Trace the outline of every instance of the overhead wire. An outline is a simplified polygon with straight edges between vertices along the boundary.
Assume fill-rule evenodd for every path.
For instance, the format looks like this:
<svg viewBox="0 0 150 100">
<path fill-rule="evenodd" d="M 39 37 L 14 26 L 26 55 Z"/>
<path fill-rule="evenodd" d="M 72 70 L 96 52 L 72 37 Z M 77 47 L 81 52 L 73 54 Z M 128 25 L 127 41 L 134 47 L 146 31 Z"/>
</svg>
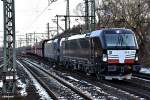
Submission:
<svg viewBox="0 0 150 100">
<path fill-rule="evenodd" d="M 34 23 L 39 19 L 37 18 L 41 18 L 39 17 L 43 15 L 43 14 L 53 2 L 52 2 L 47 5 L 49 6 L 47 6 L 42 10 L 40 14 L 37 15 L 30 25 L 30 27 L 32 27 Z M 56 1 L 57 1 L 58 0 L 56 0 Z M 55 2 L 55 1 L 54 0 L 54 2 Z"/>
<path fill-rule="evenodd" d="M 46 11 L 49 6 L 46 6 L 42 11 L 40 14 L 38 14 L 30 25 L 32 26 L 42 14 Z"/>
</svg>

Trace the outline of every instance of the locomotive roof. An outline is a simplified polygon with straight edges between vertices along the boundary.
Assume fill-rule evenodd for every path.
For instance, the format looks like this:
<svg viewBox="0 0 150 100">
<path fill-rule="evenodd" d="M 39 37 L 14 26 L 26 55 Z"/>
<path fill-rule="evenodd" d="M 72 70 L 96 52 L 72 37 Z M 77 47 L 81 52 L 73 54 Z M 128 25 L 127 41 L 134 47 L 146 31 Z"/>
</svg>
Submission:
<svg viewBox="0 0 150 100">
<path fill-rule="evenodd" d="M 59 40 L 57 39 L 52 40 L 50 39 L 46 42 L 48 43 L 57 42 Z"/>
<path fill-rule="evenodd" d="M 68 40 L 78 39 L 81 38 L 85 38 L 86 34 L 78 34 L 80 35 L 75 35 L 68 37 Z"/>
<path fill-rule="evenodd" d="M 68 36 L 68 40 L 78 39 L 88 37 L 99 37 L 103 35 L 101 34 L 105 34 L 106 31 L 110 32 L 109 31 L 113 34 L 119 33 L 118 34 L 123 32 L 129 34 L 133 32 L 129 29 L 121 28 L 105 28 L 107 29 L 102 29 L 90 32 L 90 33 L 83 34 L 73 35 L 69 37 Z"/>
<path fill-rule="evenodd" d="M 121 28 L 107 28 L 105 29 L 98 30 L 91 32 L 90 37 L 97 37 L 101 35 L 101 34 L 105 34 L 106 31 L 111 32 L 113 34 L 119 33 L 118 34 L 123 32 L 127 34 L 129 34 L 133 32 L 129 29 Z"/>
</svg>

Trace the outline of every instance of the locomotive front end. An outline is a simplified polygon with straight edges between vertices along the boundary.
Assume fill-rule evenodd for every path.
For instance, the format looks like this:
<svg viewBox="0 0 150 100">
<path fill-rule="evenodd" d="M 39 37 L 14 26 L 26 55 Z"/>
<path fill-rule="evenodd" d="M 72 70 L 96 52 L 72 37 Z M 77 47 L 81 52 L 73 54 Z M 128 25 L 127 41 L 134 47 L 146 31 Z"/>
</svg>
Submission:
<svg viewBox="0 0 150 100">
<path fill-rule="evenodd" d="M 105 74 L 105 79 L 111 80 L 112 79 L 120 79 L 118 80 L 127 79 L 131 79 L 132 72 L 134 71 L 138 72 L 140 69 L 140 67 L 138 63 L 138 46 L 136 38 L 134 34 L 131 30 L 123 29 L 115 29 L 111 30 L 105 30 L 103 35 L 105 43 L 105 50 L 104 48 L 102 58 L 103 64 L 103 68 L 105 69 L 103 73 Z"/>
</svg>

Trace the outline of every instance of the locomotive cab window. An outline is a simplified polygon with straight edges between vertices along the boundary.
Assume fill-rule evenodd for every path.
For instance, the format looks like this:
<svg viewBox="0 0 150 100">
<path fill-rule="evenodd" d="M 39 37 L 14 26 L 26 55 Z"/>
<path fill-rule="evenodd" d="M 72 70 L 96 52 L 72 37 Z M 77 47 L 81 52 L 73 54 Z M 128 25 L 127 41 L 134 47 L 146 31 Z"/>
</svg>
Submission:
<svg viewBox="0 0 150 100">
<path fill-rule="evenodd" d="M 124 32 L 115 31 L 111 32 L 113 31 L 107 31 L 107 33 L 106 31 L 104 35 L 106 42 L 106 46 L 109 47 L 136 47 L 135 37 L 134 34 L 133 34 L 129 31 L 126 32 L 122 31 Z"/>
</svg>

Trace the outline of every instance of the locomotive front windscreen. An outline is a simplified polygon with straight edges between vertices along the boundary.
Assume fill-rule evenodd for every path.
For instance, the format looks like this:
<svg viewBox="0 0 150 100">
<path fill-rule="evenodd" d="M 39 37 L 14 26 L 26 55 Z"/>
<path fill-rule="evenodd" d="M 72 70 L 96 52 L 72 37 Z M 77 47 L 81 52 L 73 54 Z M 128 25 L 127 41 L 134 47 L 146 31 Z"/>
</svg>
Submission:
<svg viewBox="0 0 150 100">
<path fill-rule="evenodd" d="M 134 34 L 127 33 L 129 34 L 123 33 L 117 33 L 117 30 L 116 33 L 109 33 L 105 34 L 106 46 L 109 47 L 136 47 L 136 40 Z"/>
</svg>

